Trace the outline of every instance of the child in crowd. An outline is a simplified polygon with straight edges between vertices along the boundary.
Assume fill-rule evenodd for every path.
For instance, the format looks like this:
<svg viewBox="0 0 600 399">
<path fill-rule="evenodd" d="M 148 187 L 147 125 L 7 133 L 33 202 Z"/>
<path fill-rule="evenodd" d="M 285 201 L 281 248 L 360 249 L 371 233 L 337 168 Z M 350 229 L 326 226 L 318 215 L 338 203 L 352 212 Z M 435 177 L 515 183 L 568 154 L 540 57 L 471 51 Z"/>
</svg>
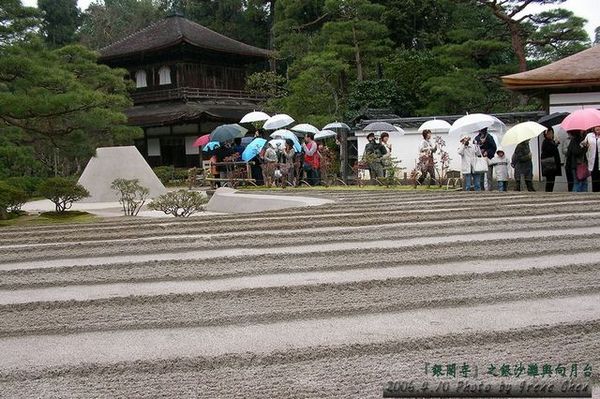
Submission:
<svg viewBox="0 0 600 399">
<path fill-rule="evenodd" d="M 488 160 L 488 164 L 494 168 L 494 174 L 498 184 L 498 191 L 507 191 L 507 188 L 509 176 L 509 170 L 510 160 L 506 158 L 504 150 L 501 148 L 496 149 L 496 155 L 491 159 Z"/>
</svg>

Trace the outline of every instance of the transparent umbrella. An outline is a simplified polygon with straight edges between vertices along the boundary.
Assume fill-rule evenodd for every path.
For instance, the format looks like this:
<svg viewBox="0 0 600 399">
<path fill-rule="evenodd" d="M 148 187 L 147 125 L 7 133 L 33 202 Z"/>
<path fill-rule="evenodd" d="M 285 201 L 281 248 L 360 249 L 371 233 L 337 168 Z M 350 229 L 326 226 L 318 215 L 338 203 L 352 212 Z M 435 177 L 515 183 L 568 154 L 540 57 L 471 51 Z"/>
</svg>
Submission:
<svg viewBox="0 0 600 399">
<path fill-rule="evenodd" d="M 425 130 L 429 130 L 433 133 L 447 133 L 450 129 L 452 125 L 444 120 L 439 119 L 430 120 L 425 122 L 418 128 L 418 132 L 421 133 Z"/>
<path fill-rule="evenodd" d="M 467 115 L 460 118 L 455 121 L 449 131 L 449 135 L 458 136 L 471 134 L 485 128 L 490 128 L 501 133 L 505 131 L 506 127 L 503 122 L 491 115 L 485 114 L 477 113 Z"/>
<path fill-rule="evenodd" d="M 506 146 L 515 145 L 538 136 L 542 133 L 548 128 L 536 122 L 529 121 L 529 122 L 520 123 L 516 125 L 509 129 L 502 139 L 501 145 Z"/>
<path fill-rule="evenodd" d="M 276 114 L 268 119 L 264 124 L 263 127 L 266 130 L 274 130 L 286 127 L 294 122 L 294 119 L 290 116 L 286 114 Z"/>
</svg>

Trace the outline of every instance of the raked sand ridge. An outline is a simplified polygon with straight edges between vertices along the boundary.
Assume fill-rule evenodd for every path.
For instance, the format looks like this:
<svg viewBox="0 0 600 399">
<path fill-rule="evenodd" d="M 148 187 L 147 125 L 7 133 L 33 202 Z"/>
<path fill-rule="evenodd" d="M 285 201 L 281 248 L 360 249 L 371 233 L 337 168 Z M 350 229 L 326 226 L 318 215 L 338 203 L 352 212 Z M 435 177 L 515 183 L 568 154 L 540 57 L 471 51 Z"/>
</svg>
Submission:
<svg viewBox="0 0 600 399">
<path fill-rule="evenodd" d="M 288 397 L 381 397 L 385 381 L 405 378 L 432 362 L 510 363 L 525 362 L 588 362 L 600 371 L 600 197 L 594 194 L 493 193 L 366 191 L 302 193 L 336 201 L 319 207 L 273 211 L 258 214 L 210 216 L 185 219 L 108 219 L 93 224 L 0 229 L 0 397 L 250 397 L 257 398 Z"/>
</svg>

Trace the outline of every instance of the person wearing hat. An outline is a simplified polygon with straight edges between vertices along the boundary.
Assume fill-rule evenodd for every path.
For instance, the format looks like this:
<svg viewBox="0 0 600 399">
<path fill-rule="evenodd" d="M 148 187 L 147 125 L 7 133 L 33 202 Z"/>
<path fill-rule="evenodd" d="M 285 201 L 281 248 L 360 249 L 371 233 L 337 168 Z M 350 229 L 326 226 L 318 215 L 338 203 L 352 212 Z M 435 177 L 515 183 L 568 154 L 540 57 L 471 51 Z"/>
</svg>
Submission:
<svg viewBox="0 0 600 399">
<path fill-rule="evenodd" d="M 482 128 L 478 133 L 474 140 L 475 143 L 479 148 L 482 156 L 488 158 L 488 160 L 493 158 L 496 153 L 497 145 L 494 139 L 488 132 L 488 128 Z M 491 190 L 491 180 L 493 169 L 490 165 L 487 174 L 480 174 L 481 184 L 482 187 L 487 186 L 486 190 Z"/>
<path fill-rule="evenodd" d="M 461 171 L 465 183 L 464 190 L 466 191 L 470 191 L 473 185 L 475 191 L 480 191 L 481 189 L 480 178 L 479 173 L 474 173 L 476 160 L 479 150 L 470 142 L 471 138 L 467 135 L 463 135 L 460 140 L 458 151 L 461 158 Z"/>
<path fill-rule="evenodd" d="M 510 161 L 506 158 L 504 150 L 500 146 L 496 151 L 496 155 L 492 159 L 487 162 L 493 169 L 494 174 L 497 182 L 498 191 L 507 191 L 508 185 L 509 173 L 509 169 Z"/>
<path fill-rule="evenodd" d="M 368 142 L 365 147 L 364 155 L 368 164 L 370 173 L 371 179 L 382 177 L 384 176 L 384 170 L 383 165 L 382 158 L 387 152 L 386 148 L 381 143 L 377 143 L 375 139 L 375 134 L 372 132 L 367 135 Z"/>
</svg>

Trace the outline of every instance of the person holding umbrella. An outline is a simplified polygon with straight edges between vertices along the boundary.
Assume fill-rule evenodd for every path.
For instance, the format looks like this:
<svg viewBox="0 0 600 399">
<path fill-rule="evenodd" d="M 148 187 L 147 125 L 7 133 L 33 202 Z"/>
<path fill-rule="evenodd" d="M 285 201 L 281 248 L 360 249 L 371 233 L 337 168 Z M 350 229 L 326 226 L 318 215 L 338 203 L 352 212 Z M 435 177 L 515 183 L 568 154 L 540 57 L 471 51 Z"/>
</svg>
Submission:
<svg viewBox="0 0 600 399">
<path fill-rule="evenodd" d="M 488 132 L 488 128 L 480 129 L 478 134 L 473 141 L 478 145 L 480 150 L 483 157 L 490 159 L 494 158 L 497 149 L 497 145 L 494 139 Z M 487 174 L 481 174 L 480 177 L 481 181 L 480 182 L 481 187 L 486 187 L 486 190 L 491 191 L 491 179 L 493 170 L 493 166 L 489 166 Z"/>
<path fill-rule="evenodd" d="M 574 179 L 573 192 L 587 192 L 588 190 L 587 176 L 582 176 L 577 173 L 578 168 L 582 170 L 585 166 L 585 170 L 588 170 L 586 158 L 586 149 L 582 146 L 584 131 L 579 131 L 571 130 L 567 132 L 572 136 L 567 153 L 567 157 L 566 162 L 569 166 Z"/>
<path fill-rule="evenodd" d="M 470 142 L 470 135 L 463 135 L 461 138 L 458 153 L 461 157 L 461 170 L 465 183 L 464 191 L 471 191 L 471 185 L 473 184 L 475 192 L 481 190 L 480 182 L 481 182 L 479 174 L 474 173 L 476 160 L 478 151 Z"/>
<path fill-rule="evenodd" d="M 555 176 L 561 176 L 561 164 L 558 146 L 560 143 L 554 140 L 554 132 L 553 128 L 548 128 L 544 133 L 544 139 L 542 143 L 540 158 L 542 172 L 542 176 L 546 176 L 546 183 L 545 192 L 552 192 L 554 188 Z"/>
<path fill-rule="evenodd" d="M 429 185 L 431 185 L 435 178 L 435 167 L 434 154 L 437 150 L 437 145 L 432 139 L 432 132 L 429 130 L 424 130 L 422 133 L 423 140 L 422 141 L 419 148 L 420 155 L 420 159 L 422 164 L 422 173 L 418 180 L 421 185 L 423 184 L 425 180 L 428 173 L 430 177 Z"/>
<path fill-rule="evenodd" d="M 285 139 L 285 145 L 282 152 L 284 160 L 285 170 L 284 176 L 285 175 L 287 179 L 287 183 L 291 185 L 295 185 L 295 178 L 297 177 L 295 171 L 295 166 L 296 152 L 294 148 L 294 142 L 290 139 Z"/>
<path fill-rule="evenodd" d="M 314 135 L 311 133 L 307 133 L 304 138 L 304 143 L 302 144 L 302 148 L 304 152 L 304 162 L 303 167 L 306 172 L 307 178 L 308 183 L 312 186 L 317 185 L 319 182 L 318 169 L 319 171 L 319 159 L 317 150 L 318 148 L 317 143 L 313 140 Z"/>
<path fill-rule="evenodd" d="M 371 179 L 379 178 L 380 177 L 384 177 L 384 170 L 382 161 L 382 157 L 388 152 L 385 148 L 381 143 L 377 143 L 375 139 L 375 134 L 372 132 L 367 135 L 368 144 L 367 142 L 364 152 L 369 168 Z"/>
<path fill-rule="evenodd" d="M 561 154 L 562 164 L 564 167 L 565 175 L 567 182 L 568 193 L 569 192 L 573 191 L 574 181 L 574 177 L 572 172 L 572 168 L 568 156 L 569 146 L 573 136 L 571 132 L 566 132 L 566 138 L 561 139 L 559 146 L 558 145 L 559 150 L 559 154 Z"/>
<path fill-rule="evenodd" d="M 531 140 L 526 140 L 519 143 L 516 147 L 511 160 L 511 165 L 515 171 L 514 175 L 516 184 L 515 189 L 517 191 L 521 191 L 521 176 L 523 176 L 528 191 L 535 191 L 532 183 L 533 173 L 532 155 L 529 144 Z"/>
<path fill-rule="evenodd" d="M 238 159 L 240 154 L 236 152 L 235 148 L 233 146 L 233 140 L 227 140 L 219 147 L 215 150 L 216 160 L 219 164 L 216 169 L 221 179 L 228 179 L 233 168 L 228 168 L 228 166 L 220 163 L 228 162 L 232 162 Z"/>
<path fill-rule="evenodd" d="M 587 150 L 588 170 L 590 171 L 592 180 L 592 192 L 600 192 L 600 126 L 596 126 L 584 139 L 581 145 Z"/>
</svg>

